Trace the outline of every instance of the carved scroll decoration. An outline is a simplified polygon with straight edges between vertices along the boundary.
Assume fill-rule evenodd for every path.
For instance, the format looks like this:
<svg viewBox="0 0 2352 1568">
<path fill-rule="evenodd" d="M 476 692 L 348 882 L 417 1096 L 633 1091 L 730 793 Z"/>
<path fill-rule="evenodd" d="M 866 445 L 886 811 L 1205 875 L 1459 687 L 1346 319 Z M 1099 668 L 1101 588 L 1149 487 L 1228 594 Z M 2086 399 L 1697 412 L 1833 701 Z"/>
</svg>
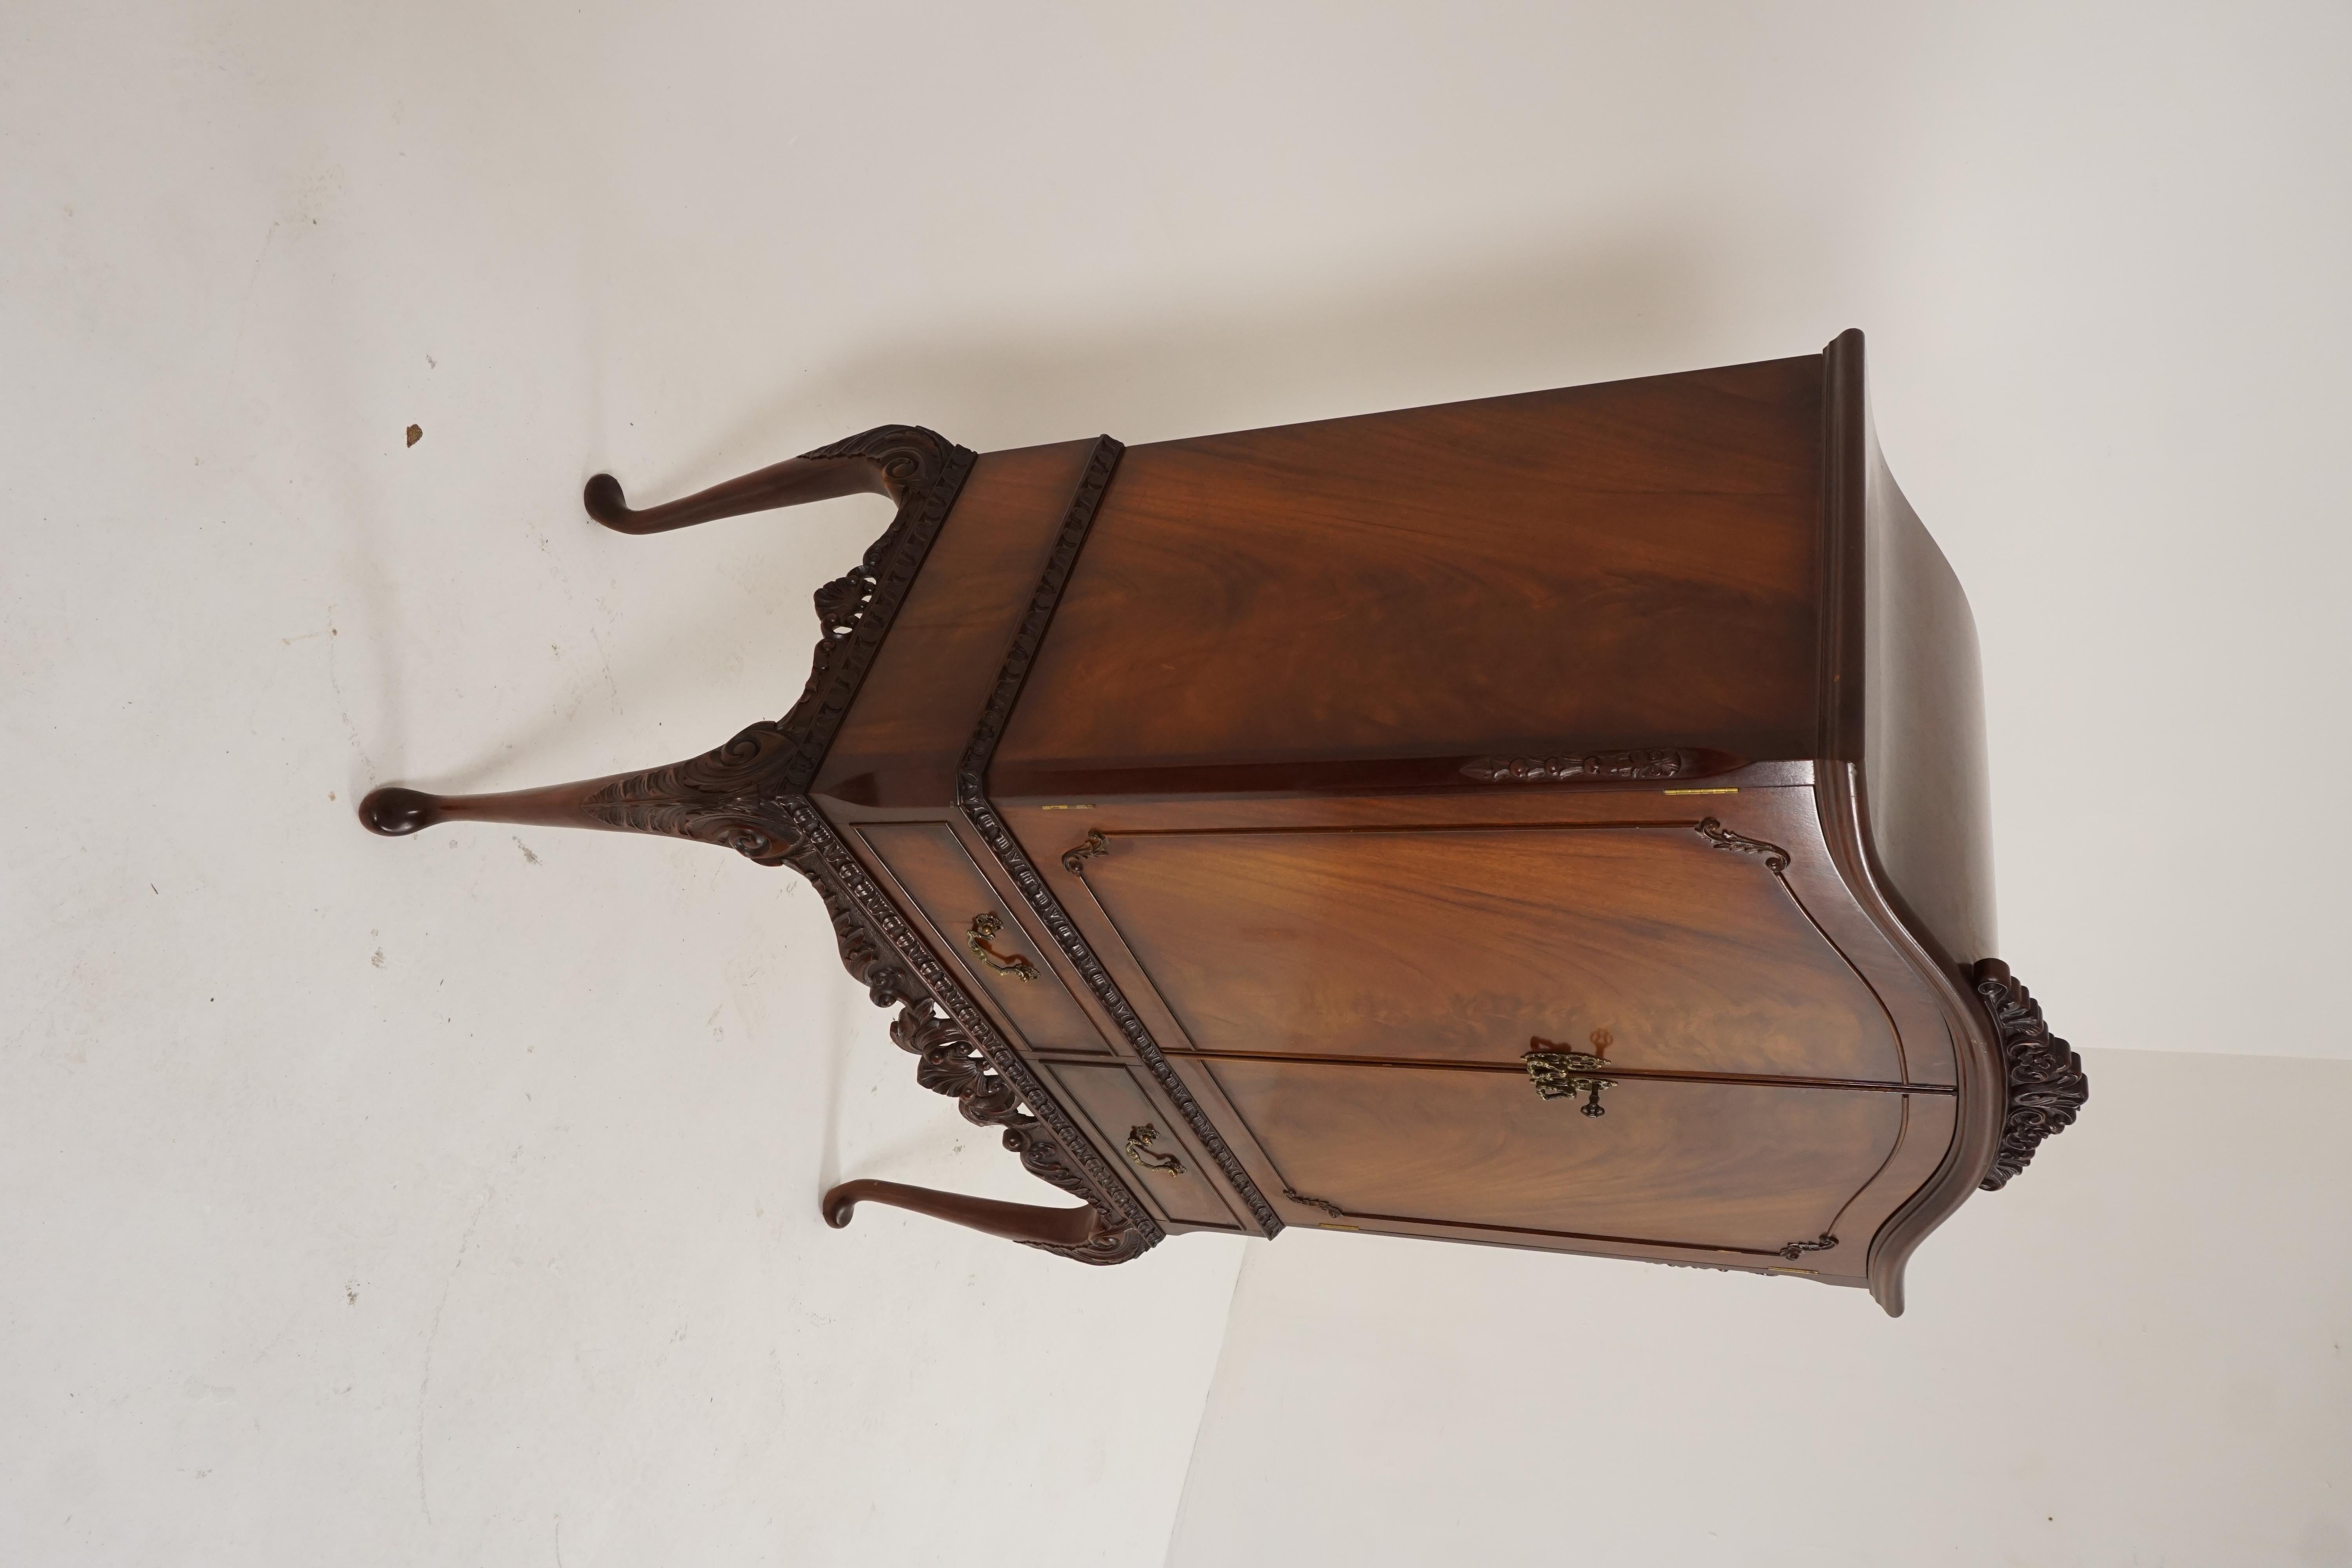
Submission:
<svg viewBox="0 0 2352 1568">
<path fill-rule="evenodd" d="M 787 805 L 796 796 L 781 783 L 793 761 L 793 745 L 775 721 L 751 724 L 722 746 L 700 757 L 611 782 L 582 802 L 586 814 L 616 828 L 665 834 L 734 849 L 760 865 L 794 867 L 815 886 L 834 930 L 844 966 L 868 992 L 877 1006 L 889 1006 L 911 994 L 901 970 L 884 962 L 884 953 L 851 904 L 811 863 Z"/>
<path fill-rule="evenodd" d="M 934 1003 L 907 1004 L 889 1029 L 893 1041 L 919 1058 L 918 1084 L 957 1100 L 961 1115 L 975 1125 L 1002 1127 L 1004 1148 L 1019 1155 L 1024 1169 L 1091 1205 L 1110 1223 L 1080 1245 L 1071 1246 L 1032 1240 L 1026 1244 L 1082 1262 L 1103 1264 L 1125 1261 L 1150 1247 L 1158 1238 L 1123 1223 L 1116 1213 L 1108 1210 L 1089 1183 L 1067 1165 L 1063 1149 L 1041 1126 L 1037 1118 L 1021 1112 L 1018 1089 L 991 1069 L 988 1062 L 950 1018 L 933 1014 Z"/>
<path fill-rule="evenodd" d="M 781 720 L 752 724 L 717 750 L 694 759 L 611 782 L 583 803 L 589 814 L 616 827 L 667 834 L 735 849 L 761 865 L 782 865 L 793 845 L 777 810 L 783 798 L 804 793 L 977 456 L 923 427 L 888 425 L 803 455 L 806 458 L 863 458 L 877 464 L 899 505 L 891 523 L 850 573 L 819 589 L 814 597 L 821 629 L 809 679 L 799 700 Z"/>
<path fill-rule="evenodd" d="M 957 805 L 1167 1096 L 1266 1237 L 1277 1236 L 1285 1223 L 1257 1188 L 1183 1080 L 1174 1072 L 1159 1046 L 986 796 L 984 782 L 988 767 L 1124 447 L 1107 436 L 1098 439 L 980 720 L 957 771 Z"/>
<path fill-rule="evenodd" d="M 1785 871 L 1790 860 L 1790 853 L 1780 846 L 1742 835 L 1724 827 L 1718 819 L 1710 816 L 1695 826 L 1695 830 L 1717 848 L 1761 856 L 1767 870 L 1777 876 Z"/>
<path fill-rule="evenodd" d="M 697 758 L 610 782 L 582 803 L 589 815 L 615 827 L 685 837 L 733 849 L 761 865 L 782 865 L 792 847 L 791 834 L 774 807 L 794 747 L 779 723 L 765 721 L 750 726 L 716 750 Z"/>
<path fill-rule="evenodd" d="M 1135 1234 L 1129 1249 L 1117 1257 L 1068 1254 L 1081 1261 L 1115 1262 L 1146 1250 L 1164 1237 L 1162 1228 L 994 1026 L 904 916 L 866 874 L 845 843 L 805 797 L 784 802 L 784 810 L 803 847 L 789 862 L 814 879 L 819 879 L 852 906 L 875 941 L 896 952 L 911 973 L 913 987 L 937 1002 L 997 1078 L 1007 1081 L 1046 1129 L 1044 1136 L 1024 1136 L 1019 1152 L 1025 1170 L 1091 1202 L 1106 1221 Z"/>
<path fill-rule="evenodd" d="M 1632 780 L 1669 779 L 1685 776 L 1696 770 L 1697 758 L 1692 752 L 1679 749 L 1650 749 L 1536 757 L 1481 757 L 1464 763 L 1459 772 L 1481 782 L 1503 784 L 1566 782 L 1576 780 Z"/>
<path fill-rule="evenodd" d="M 1785 1259 L 1794 1261 L 1806 1254 L 1834 1249 L 1839 1244 L 1834 1236 L 1825 1234 L 1816 1239 L 1808 1241 L 1793 1241 L 1786 1244 L 1778 1249 L 1779 1255 Z"/>
<path fill-rule="evenodd" d="M 1084 876 L 1086 859 L 1106 857 L 1111 852 L 1108 840 L 1101 829 L 1089 830 L 1083 843 L 1062 854 L 1061 860 L 1064 868 L 1074 875 Z"/>
<path fill-rule="evenodd" d="M 803 455 L 812 458 L 863 458 L 878 463 L 900 504 L 893 521 L 851 572 L 819 589 L 814 596 L 821 630 L 807 686 L 779 726 L 793 746 L 782 782 L 792 794 L 804 793 L 837 731 L 888 627 L 976 459 L 976 455 L 920 426 L 885 426 Z"/>
<path fill-rule="evenodd" d="M 1341 1206 L 1321 1198 L 1301 1194 L 1286 1186 L 1282 1191 L 1282 1195 L 1287 1200 L 1297 1205 L 1320 1210 L 1335 1220 L 1342 1217 L 1345 1212 Z"/>
<path fill-rule="evenodd" d="M 902 1005 L 891 1037 L 920 1059 L 919 1082 L 956 1098 L 968 1121 L 1003 1128 L 1004 1143 L 1032 1173 L 1092 1205 L 1103 1222 L 1097 1235 L 1077 1247 L 1033 1243 L 1087 1263 L 1114 1263 L 1134 1257 L 1161 1240 L 1164 1231 L 862 868 L 805 795 L 878 647 L 975 459 L 974 454 L 918 426 L 884 426 L 803 455 L 811 458 L 865 458 L 878 463 L 899 506 L 892 523 L 852 571 L 816 591 L 820 637 L 803 693 L 782 720 L 752 724 L 717 750 L 688 761 L 610 782 L 583 802 L 587 814 L 614 827 L 667 834 L 735 849 L 759 864 L 794 868 L 814 886 L 834 929 L 844 964 L 878 1006 Z"/>
<path fill-rule="evenodd" d="M 835 933 L 844 964 L 881 1007 L 910 995 L 902 971 L 889 964 L 846 899 L 803 857 L 786 804 L 804 793 L 850 706 L 878 645 L 977 458 L 924 427 L 887 425 L 802 455 L 808 458 L 862 458 L 877 463 L 898 505 L 891 523 L 850 573 L 819 589 L 814 598 L 821 629 L 809 679 L 799 700 L 782 720 L 754 723 L 704 756 L 611 782 L 582 803 L 587 814 L 617 828 L 666 834 L 732 848 L 762 866 L 793 865 L 816 886 Z"/>
<path fill-rule="evenodd" d="M 872 658 L 975 460 L 975 455 L 919 426 L 880 426 L 803 456 L 814 458 L 864 458 L 878 464 L 899 503 L 892 522 L 851 573 L 820 589 L 814 597 L 821 634 L 803 693 L 782 720 L 754 723 L 704 756 L 610 782 L 582 803 L 587 814 L 614 827 L 671 835 L 734 849 L 762 866 L 793 865 L 815 883 L 835 931 L 844 964 L 882 1007 L 904 998 L 903 973 L 888 963 L 842 895 L 799 857 L 799 838 L 785 806 L 804 792 L 856 693 Z"/>
<path fill-rule="evenodd" d="M 1998 960 L 1983 960 L 1974 967 L 1974 987 L 1990 1013 L 1998 1033 L 2004 1068 L 2005 1103 L 2000 1141 L 1990 1172 L 1979 1182 L 1980 1190 L 1998 1191 L 2021 1173 L 2043 1141 L 2072 1126 L 2088 1098 L 2088 1081 L 2079 1058 L 2063 1038 L 2050 1035 L 2039 1004 Z"/>
<path fill-rule="evenodd" d="M 801 845 L 785 860 L 814 886 L 833 924 L 842 961 L 851 976 L 867 987 L 870 998 L 878 1008 L 921 994 L 922 987 L 910 984 L 903 970 L 882 960 L 887 949 L 877 941 L 856 908 L 822 869 L 823 863 L 813 847 Z"/>
</svg>

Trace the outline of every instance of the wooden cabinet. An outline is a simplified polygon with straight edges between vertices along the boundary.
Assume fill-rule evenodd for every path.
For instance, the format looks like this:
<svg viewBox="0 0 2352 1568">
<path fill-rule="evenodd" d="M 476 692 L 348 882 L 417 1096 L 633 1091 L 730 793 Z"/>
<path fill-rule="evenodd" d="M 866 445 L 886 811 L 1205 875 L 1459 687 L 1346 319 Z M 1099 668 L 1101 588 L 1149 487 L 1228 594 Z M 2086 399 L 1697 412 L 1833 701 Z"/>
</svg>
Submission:
<svg viewBox="0 0 2352 1568">
<path fill-rule="evenodd" d="M 816 668 L 793 712 L 674 768 L 494 798 L 376 794 L 362 813 L 382 832 L 466 816 L 683 834 L 803 870 L 822 890 L 850 970 L 887 1006 L 919 1073 L 1082 1205 L 1048 1210 L 852 1181 L 826 1200 L 837 1224 L 863 1198 L 903 1204 L 1091 1261 L 1119 1261 L 1188 1228 L 1274 1236 L 1294 1223 L 1787 1273 L 1868 1289 L 1899 1312 L 1904 1259 L 1974 1189 L 2003 1184 L 2087 1097 L 2078 1063 L 1996 957 L 1977 654 L 1966 598 L 1874 449 L 1858 332 L 1812 356 L 1135 447 L 1107 438 L 975 456 L 923 431 L 887 427 L 670 505 L 633 511 L 612 479 L 591 483 L 592 515 L 644 532 L 866 487 L 897 498 L 898 520 L 857 568 L 820 593 Z"/>
</svg>

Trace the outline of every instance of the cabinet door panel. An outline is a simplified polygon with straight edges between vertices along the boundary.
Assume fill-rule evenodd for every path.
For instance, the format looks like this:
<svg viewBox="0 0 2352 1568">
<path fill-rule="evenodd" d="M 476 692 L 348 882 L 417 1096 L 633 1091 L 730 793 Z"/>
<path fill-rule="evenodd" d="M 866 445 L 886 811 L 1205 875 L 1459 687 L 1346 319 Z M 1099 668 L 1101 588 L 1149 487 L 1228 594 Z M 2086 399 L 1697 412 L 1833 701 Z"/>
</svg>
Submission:
<svg viewBox="0 0 2352 1568">
<path fill-rule="evenodd" d="M 1537 1037 L 1583 1052 L 1605 1035 L 1607 1060 L 1622 1068 L 1901 1081 L 1901 1059 L 1885 1008 L 1757 852 L 1723 848 L 1685 822 L 1576 826 L 1115 835 L 1083 873 L 1100 906 L 1198 1050 L 1502 1063 L 1515 1061 Z"/>
<path fill-rule="evenodd" d="M 1219 1060 L 1212 1072 L 1291 1189 L 1339 1207 L 1353 1222 L 1401 1221 L 1523 1231 L 1538 1235 L 1703 1247 L 1769 1258 L 1789 1243 L 1818 1239 L 1884 1165 L 1905 1129 L 1904 1094 L 1798 1087 L 1624 1079 L 1602 1093 L 1603 1116 L 1582 1115 L 1580 1101 L 1541 1100 L 1526 1077 L 1469 1070 Z M 1859 1250 L 1870 1237 L 1840 1237 Z"/>
</svg>

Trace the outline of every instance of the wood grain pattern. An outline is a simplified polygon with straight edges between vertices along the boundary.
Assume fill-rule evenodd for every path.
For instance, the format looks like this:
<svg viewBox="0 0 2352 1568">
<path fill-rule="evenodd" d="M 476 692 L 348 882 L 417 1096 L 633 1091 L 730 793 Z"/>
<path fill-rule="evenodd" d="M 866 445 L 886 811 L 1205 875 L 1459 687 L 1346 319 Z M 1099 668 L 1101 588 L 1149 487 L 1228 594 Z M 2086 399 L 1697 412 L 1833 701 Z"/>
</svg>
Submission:
<svg viewBox="0 0 2352 1568">
<path fill-rule="evenodd" d="M 1918 1095 L 1909 1097 L 1904 1139 L 1872 1184 L 1858 1194 L 1837 1223 L 1838 1231 L 1853 1239 L 1840 1265 L 1856 1271 L 1865 1283 L 1880 1255 L 1885 1227 L 1932 1176 L 1953 1147 L 1960 1108 L 1958 1095 Z"/>
<path fill-rule="evenodd" d="M 1007 776 L 1035 769 L 1521 754 L 1706 745 L 1751 759 L 1811 756 L 1816 721 L 1821 361 L 1805 358 L 1129 448 L 995 763 Z"/>
<path fill-rule="evenodd" d="M 1123 444 L 1106 435 L 1097 438 L 1067 502 L 1039 574 L 956 770 L 956 805 L 964 826 L 978 839 L 1089 994 L 1202 1145 L 1265 1237 L 1279 1235 L 1285 1224 L 1170 1067 L 1150 1031 L 1081 935 L 1049 883 L 1004 824 L 985 789 L 991 763 L 1124 451 Z"/>
<path fill-rule="evenodd" d="M 1874 1297 L 1890 1316 L 1901 1316 L 1905 1301 L 1904 1272 L 1910 1256 L 1927 1236 L 1964 1202 L 1991 1165 L 1999 1144 L 2003 1099 L 2002 1068 L 1990 1019 L 1978 997 L 1959 988 L 1948 970 L 1886 893 L 1869 848 L 1858 764 L 1823 762 L 1817 764 L 1815 792 L 1825 845 L 1854 917 L 1868 923 L 1912 977 L 1917 994 L 1939 1016 L 1950 1047 L 1958 1093 L 1950 1143 L 1923 1184 L 1883 1224 L 1872 1243 L 1868 1284 Z"/>
<path fill-rule="evenodd" d="M 1998 952 L 1992 875 L 1989 774 L 1979 648 L 1973 617 L 1957 576 L 1888 470 L 1869 416 L 1860 332 L 1848 332 L 1826 351 L 1832 392 L 1831 532 L 1853 583 L 1837 591 L 1859 667 L 1840 671 L 1841 678 L 1860 682 L 1861 700 L 1832 707 L 1842 725 L 1858 723 L 1859 733 L 1834 733 L 1823 754 L 1861 762 L 1872 853 L 1883 868 L 1887 886 L 1934 950 L 1957 972 Z"/>
<path fill-rule="evenodd" d="M 926 562 L 926 569 L 898 610 L 892 636 L 872 665 L 811 791 L 857 806 L 947 805 L 953 800 L 953 769 L 988 692 L 1071 491 L 1094 447 L 1089 440 L 984 454 L 974 466 Z"/>
<path fill-rule="evenodd" d="M 1893 1035 L 1874 996 L 1761 862 L 1715 848 L 1688 820 L 1643 826 L 1492 830 L 1110 836 L 1110 853 L 1086 862 L 1085 881 L 1199 1049 L 1515 1062 L 1532 1037 L 1581 1043 L 1605 1032 L 1610 1062 L 1628 1067 L 1899 1081 L 1904 1074 Z"/>
<path fill-rule="evenodd" d="M 1899 1314 L 1909 1252 L 1979 1184 L 1997 1186 L 2085 1102 L 2079 1065 L 1994 956 L 1981 701 L 1967 600 L 1876 449 L 1858 332 L 1817 356 L 1128 448 L 1108 437 L 975 458 L 927 430 L 886 426 L 679 501 L 633 511 L 609 479 L 591 485 L 592 513 L 634 533 L 867 488 L 901 501 L 888 533 L 815 597 L 822 639 L 793 712 L 675 766 L 505 796 L 450 799 L 390 788 L 362 805 L 382 833 L 469 817 L 671 833 L 804 870 L 817 885 L 844 957 L 937 1089 L 1087 1208 L 1052 1211 L 853 1181 L 827 1200 L 836 1222 L 859 1200 L 894 1202 L 1094 1262 L 1133 1257 L 1171 1226 L 1279 1233 L 1286 1221 L 1780 1272 L 1858 1286 Z M 1549 1103 L 1527 1075 L 1531 1045 L 1556 1071 Z"/>
<path fill-rule="evenodd" d="M 1475 806 L 1477 824 L 1491 827 L 1634 824 L 1702 809 L 1719 814 L 1748 833 L 1788 847 L 1795 856 L 1782 880 L 1890 1012 L 1900 1038 L 1906 1081 L 1948 1086 L 1956 1082 L 1952 1037 L 1937 985 L 1924 980 L 1860 908 L 1825 839 L 1810 763 L 1744 769 L 1738 795 L 1675 795 L 1669 785 L 1573 791 L 1571 798 L 1540 788 L 1495 787 L 1480 799 L 1439 795 L 1220 796 L 1192 795 L 1104 800 L 1081 812 L 1032 805 L 1005 807 L 1006 820 L 1055 879 L 1063 899 L 1156 1032 L 1173 1042 L 1183 1039 L 1181 1028 L 1164 1011 L 1108 921 L 1053 852 L 1072 846 L 1086 824 L 1111 834 L 1238 832 L 1268 828 L 1403 829 L 1465 826 L 1465 805 Z M 1759 785 L 1759 775 L 1789 781 Z"/>
<path fill-rule="evenodd" d="M 1384 1216 L 1570 1237 L 1738 1249 L 1774 1258 L 1785 1245 L 1822 1236 L 1893 1152 L 1903 1119 L 1902 1097 L 1808 1089 L 1625 1080 L 1609 1092 L 1609 1115 L 1585 1118 L 1566 1102 L 1542 1100 L 1525 1079 L 1435 1069 L 1381 1070 L 1306 1063 L 1216 1062 L 1213 1075 L 1293 1188 L 1339 1205 L 1356 1223 L 1375 1224 Z"/>
</svg>

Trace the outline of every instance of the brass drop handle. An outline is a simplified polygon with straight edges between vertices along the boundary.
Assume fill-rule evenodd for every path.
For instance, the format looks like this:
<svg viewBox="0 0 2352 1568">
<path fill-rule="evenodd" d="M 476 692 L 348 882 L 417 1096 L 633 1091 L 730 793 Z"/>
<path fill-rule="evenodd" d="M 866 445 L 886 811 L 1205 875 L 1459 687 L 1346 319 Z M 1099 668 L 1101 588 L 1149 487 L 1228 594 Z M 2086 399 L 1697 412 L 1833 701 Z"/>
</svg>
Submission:
<svg viewBox="0 0 2352 1568">
<path fill-rule="evenodd" d="M 1000 952 L 989 940 L 1002 933 L 1003 927 L 999 918 L 992 912 L 984 911 L 973 917 L 969 929 L 968 950 L 992 971 L 1022 981 L 1032 981 L 1038 977 L 1036 969 L 1025 956 Z"/>
<path fill-rule="evenodd" d="M 1522 1058 L 1530 1078 L 1541 1099 L 1573 1099 L 1580 1094 L 1586 1095 L 1586 1103 L 1578 1109 L 1583 1116 L 1597 1118 L 1607 1114 L 1600 1100 L 1601 1091 L 1616 1087 L 1615 1081 L 1601 1075 L 1609 1066 L 1601 1055 L 1560 1050 L 1554 1043 L 1537 1037 Z M 1596 1044 L 1605 1044 L 1607 1037 L 1604 1033 L 1596 1034 Z"/>
<path fill-rule="evenodd" d="M 1154 1124 L 1147 1122 L 1131 1128 L 1124 1146 L 1126 1157 L 1139 1169 L 1149 1173 L 1181 1176 L 1186 1168 L 1175 1153 L 1153 1150 L 1150 1146 L 1157 1139 L 1158 1130 Z"/>
</svg>

